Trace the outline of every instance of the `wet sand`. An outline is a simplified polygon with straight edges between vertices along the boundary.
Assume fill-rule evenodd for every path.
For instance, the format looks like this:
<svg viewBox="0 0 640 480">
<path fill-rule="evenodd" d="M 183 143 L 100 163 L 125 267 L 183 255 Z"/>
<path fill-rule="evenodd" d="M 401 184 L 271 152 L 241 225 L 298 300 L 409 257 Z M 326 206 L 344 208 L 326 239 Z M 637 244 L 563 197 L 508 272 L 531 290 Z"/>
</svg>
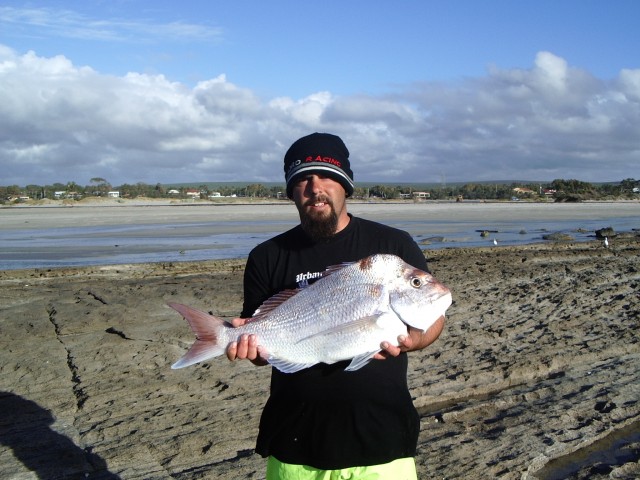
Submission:
<svg viewBox="0 0 640 480">
<path fill-rule="evenodd" d="M 268 391 L 269 369 L 218 359 L 175 372 L 169 369 L 194 340 L 186 324 L 165 302 L 181 302 L 226 316 L 236 316 L 241 309 L 243 259 L 192 263 L 166 263 L 79 268 L 0 271 L 0 478 L 123 478 L 127 479 L 264 478 L 264 460 L 253 453 L 259 415 Z M 640 432 L 640 238 L 632 234 L 612 238 L 610 249 L 597 242 L 427 251 L 433 273 L 451 288 L 454 298 L 443 335 L 425 351 L 410 353 L 409 384 L 422 419 L 417 461 L 420 478 L 591 479 L 640 477 Z"/>
<path fill-rule="evenodd" d="M 259 220 L 288 223 L 298 221 L 298 216 L 292 202 L 285 200 L 268 202 L 264 201 L 237 201 L 232 203 L 205 201 L 122 200 L 110 199 L 97 200 L 87 199 L 81 201 L 64 203 L 60 201 L 40 204 L 36 203 L 0 208 L 1 228 L 7 230 L 28 228 L 35 229 L 86 226 L 157 224 L 192 224 L 200 222 L 251 221 Z M 601 219 L 605 223 L 607 217 L 630 217 L 640 219 L 640 201 L 567 203 L 539 202 L 444 202 L 428 201 L 415 203 L 410 201 L 382 202 L 348 201 L 349 211 L 355 215 L 383 222 L 390 220 L 467 221 L 482 218 L 512 221 L 520 220 L 529 221 L 546 220 L 550 222 L 579 219 Z M 432 232 L 435 236 L 443 232 Z"/>
</svg>

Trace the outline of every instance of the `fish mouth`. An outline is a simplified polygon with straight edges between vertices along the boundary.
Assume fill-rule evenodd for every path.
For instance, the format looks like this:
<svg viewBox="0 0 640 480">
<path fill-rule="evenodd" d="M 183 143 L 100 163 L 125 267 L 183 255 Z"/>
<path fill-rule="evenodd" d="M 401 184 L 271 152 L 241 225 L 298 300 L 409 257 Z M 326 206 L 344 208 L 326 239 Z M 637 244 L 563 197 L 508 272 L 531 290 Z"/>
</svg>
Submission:
<svg viewBox="0 0 640 480">
<path fill-rule="evenodd" d="M 452 296 L 451 292 L 447 290 L 447 291 L 436 300 L 436 302 L 442 310 L 442 315 L 444 315 L 446 311 L 452 304 Z"/>
</svg>

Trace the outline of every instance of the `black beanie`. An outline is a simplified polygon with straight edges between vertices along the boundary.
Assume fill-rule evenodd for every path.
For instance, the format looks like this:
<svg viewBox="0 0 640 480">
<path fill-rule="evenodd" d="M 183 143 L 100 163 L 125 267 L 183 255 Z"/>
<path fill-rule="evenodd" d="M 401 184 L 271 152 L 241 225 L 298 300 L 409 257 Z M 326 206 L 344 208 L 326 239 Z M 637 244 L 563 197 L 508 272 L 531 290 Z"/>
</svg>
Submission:
<svg viewBox="0 0 640 480">
<path fill-rule="evenodd" d="M 284 159 L 284 167 L 287 196 L 291 199 L 293 186 L 299 177 L 314 172 L 332 178 L 341 184 L 345 189 L 347 196 L 351 196 L 354 190 L 353 173 L 350 168 L 349 152 L 343 141 L 338 136 L 326 133 L 314 133 L 299 139 L 293 143 L 286 153 Z"/>
</svg>

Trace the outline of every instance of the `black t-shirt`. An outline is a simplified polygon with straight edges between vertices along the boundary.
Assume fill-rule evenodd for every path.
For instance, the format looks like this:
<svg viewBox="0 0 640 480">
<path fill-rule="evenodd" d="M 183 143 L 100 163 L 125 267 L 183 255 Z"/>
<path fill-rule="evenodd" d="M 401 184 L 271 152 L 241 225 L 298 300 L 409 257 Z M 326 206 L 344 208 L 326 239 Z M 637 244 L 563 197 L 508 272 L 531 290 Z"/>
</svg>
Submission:
<svg viewBox="0 0 640 480">
<path fill-rule="evenodd" d="M 380 464 L 415 455 L 419 428 L 419 418 L 411 399 L 407 384 L 407 355 L 402 355 L 381 361 L 374 360 L 359 370 L 348 372 L 344 370 L 349 360 L 330 365 L 320 364 L 289 375 L 272 368 L 271 392 L 262 414 L 256 450 L 262 456 L 272 455 L 282 462 L 307 465 L 326 470 Z M 349 225 L 326 243 L 313 243 L 299 226 L 259 245 L 250 253 L 245 272 L 243 317 L 250 317 L 265 300 L 281 290 L 302 287 L 315 281 L 330 266 L 361 259 L 376 253 L 393 253 L 415 267 L 427 270 L 426 259 L 418 246 L 406 232 L 352 216 Z"/>
</svg>

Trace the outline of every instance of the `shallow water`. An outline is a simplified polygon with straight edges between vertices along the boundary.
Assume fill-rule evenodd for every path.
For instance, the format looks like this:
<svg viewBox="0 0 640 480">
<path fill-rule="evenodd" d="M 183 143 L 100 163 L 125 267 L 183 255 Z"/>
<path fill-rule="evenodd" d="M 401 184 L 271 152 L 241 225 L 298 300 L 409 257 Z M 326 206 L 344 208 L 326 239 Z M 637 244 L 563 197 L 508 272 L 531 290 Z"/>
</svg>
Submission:
<svg viewBox="0 0 640 480">
<path fill-rule="evenodd" d="M 31 224 L 4 229 L 0 222 L 0 270 L 156 262 L 192 261 L 246 257 L 251 249 L 259 243 L 297 224 L 293 218 L 244 221 L 234 220 L 187 222 L 171 217 L 162 223 L 131 223 L 131 219 L 123 216 L 122 220 L 105 225 L 70 226 L 55 228 L 28 228 Z M 640 208 L 637 216 L 594 215 L 590 218 L 581 213 L 557 218 L 558 208 L 550 209 L 541 215 L 531 215 L 523 208 L 511 208 L 479 206 L 477 215 L 473 206 L 467 206 L 457 214 L 438 215 L 437 208 L 429 207 L 429 214 L 425 216 L 425 209 L 418 207 L 402 207 L 402 215 L 385 214 L 379 218 L 365 206 L 356 205 L 349 209 L 356 215 L 375 220 L 408 231 L 424 249 L 459 247 L 492 246 L 495 238 L 499 245 L 513 245 L 542 242 L 544 234 L 558 232 L 568 233 L 577 241 L 593 240 L 597 228 L 612 227 L 617 233 L 640 228 Z M 484 238 L 480 234 L 484 229 L 492 233 Z M 56 210 L 49 210 L 52 215 L 57 214 Z"/>
<path fill-rule="evenodd" d="M 0 270 L 31 268 L 38 268 L 156 262 L 191 261 L 245 257 L 251 248 L 274 235 L 278 230 L 272 230 L 263 222 L 255 222 L 255 232 L 245 222 L 237 226 L 237 233 L 228 233 L 228 229 L 234 227 L 227 222 L 224 229 L 212 222 L 211 224 L 155 224 L 145 225 L 70 227 L 53 229 L 0 232 L 0 242 L 3 246 L 0 255 Z M 262 231 L 265 227 L 270 230 L 266 233 Z"/>
<path fill-rule="evenodd" d="M 640 455 L 638 448 L 640 440 L 640 422 L 636 421 L 625 427 L 615 431 L 589 445 L 574 452 L 552 460 L 534 475 L 541 480 L 563 480 L 571 477 L 586 469 L 579 478 L 590 478 L 600 474 L 608 476 L 613 468 L 631 462 L 637 462 Z"/>
</svg>

